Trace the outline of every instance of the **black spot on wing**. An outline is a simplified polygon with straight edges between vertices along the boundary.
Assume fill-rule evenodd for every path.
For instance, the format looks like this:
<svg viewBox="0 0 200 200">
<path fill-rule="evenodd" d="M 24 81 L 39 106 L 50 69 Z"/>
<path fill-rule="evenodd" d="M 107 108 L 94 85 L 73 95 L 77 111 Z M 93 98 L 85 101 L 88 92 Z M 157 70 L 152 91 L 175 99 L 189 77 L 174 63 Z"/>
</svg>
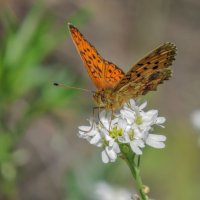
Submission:
<svg viewBox="0 0 200 200">
<path fill-rule="evenodd" d="M 84 51 L 80 51 L 81 56 L 82 55 L 85 55 L 85 52 Z"/>
<path fill-rule="evenodd" d="M 157 65 L 152 68 L 155 69 L 153 70 L 158 69 L 158 65 Z"/>
<path fill-rule="evenodd" d="M 157 78 L 159 75 L 159 73 L 155 73 L 149 76 L 149 81 L 151 81 L 157 79 Z"/>
</svg>

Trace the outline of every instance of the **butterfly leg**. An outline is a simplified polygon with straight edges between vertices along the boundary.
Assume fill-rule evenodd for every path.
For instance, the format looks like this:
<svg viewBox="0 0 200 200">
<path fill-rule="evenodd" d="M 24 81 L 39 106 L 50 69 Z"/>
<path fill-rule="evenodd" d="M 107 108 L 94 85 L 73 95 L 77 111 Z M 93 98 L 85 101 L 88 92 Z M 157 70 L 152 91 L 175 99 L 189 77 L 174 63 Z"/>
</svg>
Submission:
<svg viewBox="0 0 200 200">
<path fill-rule="evenodd" d="M 97 107 L 93 107 L 92 116 L 92 121 L 91 128 L 88 130 L 83 132 L 87 133 L 91 132 L 94 126 L 95 118 L 95 110 L 99 108 Z"/>
<path fill-rule="evenodd" d="M 111 129 L 111 124 L 114 114 L 113 116 L 114 111 L 112 109 L 111 111 L 111 115 L 109 125 L 109 132 Z"/>
<path fill-rule="evenodd" d="M 99 113 L 101 108 L 102 109 L 105 107 L 93 107 L 92 116 L 92 121 L 91 128 L 88 130 L 84 132 L 88 133 L 91 132 L 94 126 L 95 120 L 95 110 L 99 109 L 98 110 L 98 114 L 97 114 L 99 122 L 100 120 Z"/>
<path fill-rule="evenodd" d="M 90 130 L 87 132 L 90 132 L 93 128 L 95 121 L 95 110 L 100 108 L 98 107 L 93 107 L 92 116 L 92 124 Z M 99 117 L 99 113 L 98 111 L 98 115 Z"/>
<path fill-rule="evenodd" d="M 105 109 L 105 107 L 96 107 L 94 108 L 98 108 L 98 120 L 101 125 L 104 126 L 101 121 L 100 117 L 99 113 L 100 114 L 101 109 Z"/>
</svg>

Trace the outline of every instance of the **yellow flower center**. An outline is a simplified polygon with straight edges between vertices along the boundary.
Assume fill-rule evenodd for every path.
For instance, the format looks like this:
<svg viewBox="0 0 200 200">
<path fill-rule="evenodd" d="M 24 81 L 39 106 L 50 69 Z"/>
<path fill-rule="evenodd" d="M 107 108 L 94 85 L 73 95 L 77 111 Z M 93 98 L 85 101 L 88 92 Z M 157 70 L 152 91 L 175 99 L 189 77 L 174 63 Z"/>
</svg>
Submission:
<svg viewBox="0 0 200 200">
<path fill-rule="evenodd" d="M 142 124 L 142 119 L 141 115 L 137 114 L 135 119 L 135 123 L 138 125 Z"/>
<path fill-rule="evenodd" d="M 109 132 L 110 137 L 114 138 L 118 138 L 118 137 L 123 135 L 123 131 L 122 128 L 119 128 L 116 126 L 110 131 Z"/>
</svg>

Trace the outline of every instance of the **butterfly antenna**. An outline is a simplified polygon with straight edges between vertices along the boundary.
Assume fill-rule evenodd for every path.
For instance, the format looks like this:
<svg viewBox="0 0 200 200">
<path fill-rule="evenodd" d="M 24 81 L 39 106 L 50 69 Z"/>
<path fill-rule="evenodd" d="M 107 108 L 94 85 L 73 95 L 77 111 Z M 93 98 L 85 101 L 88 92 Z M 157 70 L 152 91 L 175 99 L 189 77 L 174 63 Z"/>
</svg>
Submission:
<svg viewBox="0 0 200 200">
<path fill-rule="evenodd" d="M 53 83 L 54 86 L 63 87 L 61 88 L 70 89 L 80 90 L 83 91 L 90 92 L 94 93 L 94 91 L 89 90 L 82 88 L 75 87 L 71 86 L 67 86 L 63 84 L 57 83 Z"/>
</svg>

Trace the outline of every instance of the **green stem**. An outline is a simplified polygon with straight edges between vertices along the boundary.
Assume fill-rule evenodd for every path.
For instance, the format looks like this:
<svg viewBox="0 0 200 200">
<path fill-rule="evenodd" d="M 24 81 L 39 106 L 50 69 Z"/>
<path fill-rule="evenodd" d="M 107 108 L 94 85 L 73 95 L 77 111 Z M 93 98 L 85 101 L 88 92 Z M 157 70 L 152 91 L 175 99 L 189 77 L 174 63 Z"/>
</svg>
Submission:
<svg viewBox="0 0 200 200">
<path fill-rule="evenodd" d="M 140 174 L 140 169 L 139 168 L 135 166 L 136 176 L 135 180 L 136 182 L 137 187 L 140 193 L 142 200 L 148 200 L 148 196 L 145 194 L 144 190 L 144 186 L 142 182 L 142 180 Z"/>
<path fill-rule="evenodd" d="M 139 169 L 140 161 L 140 156 L 137 156 L 131 152 L 130 151 L 128 152 L 125 151 L 124 153 L 122 150 L 123 155 L 123 159 L 125 160 L 128 165 L 130 169 L 134 179 L 135 179 L 136 186 L 139 192 L 141 199 L 142 200 L 149 200 L 149 199 L 145 192 L 144 191 L 144 186 L 142 182 L 142 180 L 140 174 L 140 167 Z"/>
</svg>

